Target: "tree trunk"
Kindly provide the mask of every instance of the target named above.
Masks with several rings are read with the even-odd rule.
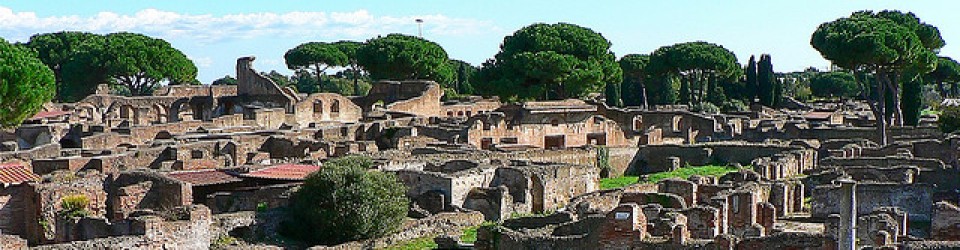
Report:
[[[887,146],[887,127],[886,106],[886,101],[885,96],[886,92],[885,85],[882,79],[884,73],[878,70],[876,75],[877,81],[877,86],[876,90],[878,94],[878,99],[877,104],[878,108],[877,112],[874,112],[876,117],[876,124],[878,131],[880,135],[879,142],[880,146]]]
[[[891,125],[902,126],[904,121],[902,109],[901,104],[901,95],[898,81],[900,80],[900,74],[893,72],[890,73],[893,74],[892,79],[889,75],[885,75],[887,88],[889,88],[892,95],[893,113],[893,117]]]
[[[355,65],[351,67],[353,68],[353,69],[352,76],[353,74],[354,89],[354,93],[357,97],[358,96],[362,95],[359,85],[358,78],[359,71]]]
[[[316,92],[326,92],[324,88],[324,85],[322,75],[322,71],[323,71],[320,66],[320,64],[315,64],[316,69],[315,72],[316,77],[319,90],[319,91]]]
[[[645,84],[645,81],[643,81],[642,76],[639,82],[640,82],[641,92],[643,103],[642,103],[644,111],[645,110],[647,110],[649,105],[647,91]]]

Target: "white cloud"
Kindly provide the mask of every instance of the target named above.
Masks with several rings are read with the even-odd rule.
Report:
[[[353,39],[360,40],[387,33],[402,32],[410,34],[416,31],[415,19],[424,19],[423,27],[425,35],[468,35],[499,30],[492,22],[479,20],[449,17],[442,15],[404,16],[376,16],[365,10],[349,12],[332,12],[242,13],[217,16],[184,14],[154,9],[145,9],[130,15],[111,12],[103,12],[90,16],[79,16],[75,15],[40,17],[34,12],[15,12],[8,8],[0,6],[0,34],[8,40],[25,41],[33,34],[69,30],[87,31],[97,33],[109,33],[121,31],[137,32],[168,39],[185,39],[194,40],[200,43],[207,43],[231,39],[249,39],[263,37],[305,37],[321,39]]]

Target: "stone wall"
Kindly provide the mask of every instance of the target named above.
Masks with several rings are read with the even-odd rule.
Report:
[[[866,183],[856,185],[856,192],[857,212],[863,214],[870,213],[881,207],[897,207],[908,213],[911,221],[930,221],[932,212],[932,196],[934,186],[927,184]],[[835,201],[841,200],[841,191],[839,185],[821,185],[813,189],[811,200],[811,213],[813,217],[825,218],[831,214],[839,214],[841,210],[840,203]]]
[[[465,123],[468,127],[467,138],[468,143],[482,149],[489,149],[493,147],[530,146],[539,148],[554,147],[560,148],[577,147],[588,145],[606,145],[614,147],[625,147],[636,145],[636,138],[630,135],[615,121],[602,116],[583,113],[565,114],[547,117],[542,121],[535,120],[536,118],[517,116],[511,120],[507,120],[502,113],[495,112],[473,117]],[[548,138],[561,137],[560,145],[549,145]]]
[[[795,146],[776,144],[751,144],[729,143],[708,143],[704,144],[682,145],[641,145],[634,159],[634,164],[628,172],[633,171],[637,173],[653,173],[671,171],[674,166],[681,167],[688,165],[696,166],[716,163],[723,164],[739,163],[745,165],[750,164],[757,158],[785,153],[803,148]],[[815,165],[814,154],[805,153],[799,157],[797,166],[807,169]]]
[[[464,213],[442,213],[438,214],[406,224],[401,228],[399,232],[382,238],[351,242],[335,246],[315,246],[308,249],[313,250],[331,250],[364,249],[381,249],[394,244],[405,241],[425,237],[430,237],[440,235],[460,235],[465,228],[480,225],[483,221],[483,215],[478,212],[468,212]]]
[[[28,204],[26,204],[29,200],[28,196],[30,191],[27,186],[22,184],[12,186],[0,187],[0,233],[8,235],[24,235],[26,226],[25,220]]]
[[[237,70],[237,92],[238,96],[268,96],[281,97],[287,101],[286,105],[286,110],[291,112],[293,111],[292,104],[297,101],[296,95],[287,89],[282,88],[275,83],[252,68],[252,63],[256,57],[242,57],[237,60],[236,72]]]
[[[182,208],[182,217],[168,219],[175,219],[170,220],[152,215],[132,218],[107,227],[117,231],[111,232],[113,237],[103,238],[97,238],[89,240],[39,246],[34,248],[39,250],[72,249],[197,249],[207,249],[213,239],[210,229],[213,221],[209,209],[203,206],[191,206]]]
[[[71,173],[64,173],[51,177],[50,181],[29,184],[30,193],[26,195],[28,202],[25,207],[25,232],[22,236],[32,244],[57,242],[62,235],[56,230],[62,226],[57,219],[62,209],[61,202],[64,197],[75,195],[85,196],[89,201],[89,205],[85,208],[89,215],[102,217],[107,214],[107,194],[103,188],[105,176],[95,172],[82,172],[77,174]]]
[[[960,207],[943,201],[935,203],[931,220],[931,231],[930,235],[933,240],[944,241],[960,241]]]
[[[25,250],[29,249],[27,241],[19,237],[12,235],[4,235],[0,234],[0,249],[17,250]]]
[[[260,209],[261,205],[268,209],[287,206],[288,205],[290,196],[299,185],[299,183],[293,184],[281,184],[255,188],[226,192],[219,192],[211,194],[206,198],[206,204],[211,210],[215,214],[243,211],[256,211]]]
[[[110,192],[108,206],[111,213],[108,217],[115,220],[125,218],[136,210],[142,210],[165,211],[192,204],[192,190],[189,184],[166,176],[158,173],[139,171],[121,173],[109,182]]]
[[[291,124],[299,124],[300,128],[307,127],[312,124],[327,123],[357,123],[362,117],[362,111],[360,107],[347,98],[341,95],[333,93],[315,93],[308,96],[296,104],[295,120],[287,122]]]
[[[442,89],[437,83],[430,81],[405,81],[401,82],[391,81],[381,81],[373,84],[370,90],[366,96],[354,99],[354,102],[365,111],[375,110],[375,107],[384,109],[388,111],[411,114],[428,117],[435,117],[442,116],[440,99],[444,94]]]
[[[837,250],[838,246],[836,240],[830,237],[820,234],[816,234],[793,232],[785,232],[764,237],[754,238],[748,238],[735,245],[737,250],[777,249],[791,249],[814,250]]]

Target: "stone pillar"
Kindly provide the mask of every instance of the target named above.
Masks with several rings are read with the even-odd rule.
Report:
[[[686,226],[681,224],[682,225],[678,225],[673,228],[671,234],[672,238],[671,239],[673,244],[680,245],[684,245],[688,239],[690,235],[689,236],[689,232],[686,228]]]
[[[726,232],[739,236],[743,235],[744,230],[757,222],[757,195],[751,191],[741,191],[729,195],[727,204],[728,204],[727,218],[728,226],[728,231]]]
[[[770,232],[773,228],[776,221],[777,215],[777,208],[773,205],[767,202],[757,203],[758,211],[758,215],[757,222],[764,227],[766,232]]]
[[[777,214],[775,215],[778,217],[785,217],[789,209],[789,194],[790,192],[789,187],[786,183],[778,182],[772,184],[771,187],[769,201],[776,209]]]
[[[841,196],[840,204],[841,209],[840,218],[840,225],[839,240],[840,250],[856,250],[856,228],[857,214],[856,191],[856,181],[849,179],[843,179],[836,181],[840,184]]]
[[[793,190],[793,210],[791,211],[799,212],[803,212],[804,201],[805,197],[804,185],[802,183],[798,182],[794,183]]]

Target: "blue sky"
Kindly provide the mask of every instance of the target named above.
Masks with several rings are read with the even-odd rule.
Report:
[[[477,65],[496,54],[503,37],[528,24],[566,22],[588,27],[602,34],[613,43],[612,50],[619,56],[632,53],[648,53],[661,46],[699,40],[720,44],[736,53],[742,63],[752,54],[771,53],[776,71],[795,71],[811,66],[825,68],[829,65],[809,44],[810,35],[819,24],[849,15],[852,11],[893,9],[914,12],[924,21],[938,27],[948,44],[939,54],[956,58],[960,57],[960,2],[955,0],[865,1],[843,0],[748,1],[744,0],[596,1],[442,1],[438,0],[416,1],[216,1],[212,0],[122,1],[60,1],[0,0],[0,36],[9,41],[26,41],[31,34],[67,30],[79,30],[101,33],[124,31],[138,32],[165,39],[189,56],[198,65],[200,81],[208,83],[227,74],[234,75],[235,58],[251,55],[258,57],[254,67],[262,71],[276,70],[290,74],[283,63],[283,52],[299,44],[311,41],[365,40],[378,35],[393,33],[417,34],[416,18],[424,19],[423,36],[442,45],[451,57]]]

